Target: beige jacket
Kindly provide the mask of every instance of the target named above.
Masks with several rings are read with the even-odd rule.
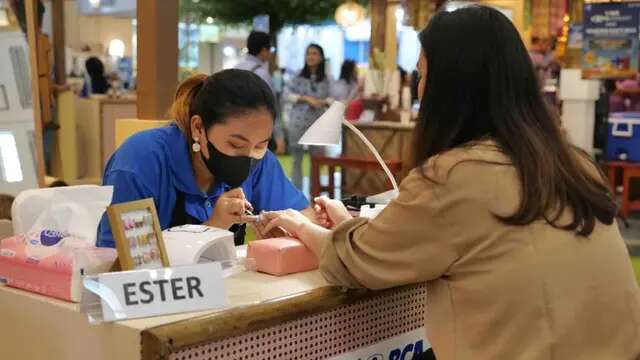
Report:
[[[635,281],[628,253],[617,226],[598,224],[588,239],[553,227],[541,220],[526,226],[508,226],[496,219],[493,214],[508,215],[513,213],[519,204],[519,182],[515,168],[509,165],[509,160],[490,143],[482,143],[474,146],[449,152],[428,163],[429,175],[441,184],[430,182],[415,170],[402,182],[399,196],[375,220],[353,219],[339,226],[321,255],[321,271],[330,282],[347,286],[379,289],[420,282],[428,282],[426,319],[427,335],[439,360],[462,359],[560,359],[616,360],[640,358],[640,291]],[[499,164],[464,160],[488,160]],[[564,215],[563,222],[570,218],[570,213]]]

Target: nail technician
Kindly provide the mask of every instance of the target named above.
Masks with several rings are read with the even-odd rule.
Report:
[[[114,185],[113,204],[148,198],[154,199],[162,229],[185,224],[202,224],[234,231],[236,244],[243,244],[245,215],[249,212],[257,213],[264,210],[296,209],[313,216],[306,198],[286,177],[276,157],[267,147],[272,136],[275,110],[274,98],[268,85],[252,72],[232,69],[223,71],[210,76],[196,75],[184,81],[178,88],[171,110],[174,123],[169,126],[140,132],[132,136],[121,145],[109,161],[104,172],[103,185]],[[97,246],[116,247],[106,214],[99,225]],[[258,238],[270,235],[262,232],[259,224],[255,227]]]

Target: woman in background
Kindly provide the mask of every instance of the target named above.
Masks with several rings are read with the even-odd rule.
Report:
[[[96,57],[89,57],[85,63],[86,73],[85,80],[81,94],[82,97],[88,97],[93,94],[106,94],[109,88],[109,85],[106,78],[104,66],[101,60]]]
[[[347,104],[358,96],[358,74],[356,64],[354,60],[345,60],[342,65],[341,69],[340,78],[331,85],[331,95],[333,99],[343,102]]]
[[[304,146],[298,144],[299,140],[304,133],[323,113],[332,101],[330,97],[330,78],[326,73],[324,52],[321,46],[312,44],[307,47],[304,67],[300,73],[290,81],[287,87],[286,100],[293,104],[289,117],[288,130],[289,147],[293,157],[293,162],[291,178],[293,183],[298,189],[302,189],[302,163],[305,151]],[[323,154],[323,148],[310,146],[308,151],[314,154]]]

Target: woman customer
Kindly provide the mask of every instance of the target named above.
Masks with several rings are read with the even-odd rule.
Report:
[[[293,183],[298,189],[302,189],[302,163],[305,151],[304,146],[298,144],[299,139],[315,120],[321,115],[332,100],[330,96],[330,79],[326,72],[323,48],[316,44],[311,44],[306,48],[305,65],[301,72],[291,80],[287,87],[286,99],[293,104],[289,117],[289,121],[287,125],[289,146],[293,157],[293,162],[291,178]],[[309,146],[309,152],[313,154],[323,154],[323,147]]]
[[[114,186],[113,202],[118,203],[153,197],[162,229],[183,224],[202,224],[234,231],[237,245],[244,243],[244,226],[247,211],[277,210],[289,208],[304,210],[309,206],[305,196],[292,185],[285,175],[275,155],[266,148],[272,136],[275,108],[273,92],[265,82],[252,72],[243,70],[226,70],[210,76],[196,75],[184,81],[178,88],[171,111],[174,121],[170,126],[140,132],[130,137],[119,147],[106,166],[103,183]],[[115,247],[112,232],[105,215],[99,227],[98,246]],[[256,227],[258,237],[267,236],[260,225]],[[313,216],[311,209],[306,212]]]
[[[336,226],[332,231],[313,224],[294,211],[268,213],[268,229],[278,225],[299,238],[320,257],[322,274],[333,284],[379,289],[420,282],[427,282],[426,315],[427,336],[438,359],[638,359],[640,355],[640,291],[635,281],[628,253],[615,220],[616,206],[603,176],[588,155],[570,145],[543,100],[531,60],[512,22],[495,9],[475,5],[451,12],[439,12],[419,35],[422,49],[419,61],[421,105],[414,149],[416,168],[403,180],[399,195],[375,219],[351,218],[341,203],[323,198],[317,201],[327,226]]]

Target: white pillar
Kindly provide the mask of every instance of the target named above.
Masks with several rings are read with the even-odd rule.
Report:
[[[595,123],[595,102],[599,96],[599,80],[582,80],[580,69],[562,69],[560,76],[560,94],[559,98],[563,101],[562,112],[562,122],[571,142],[591,154],[593,154],[593,142]]]

